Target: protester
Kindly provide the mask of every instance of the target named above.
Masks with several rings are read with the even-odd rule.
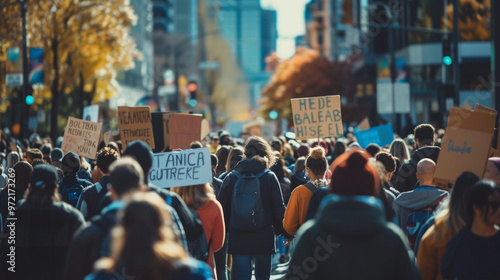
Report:
[[[285,209],[279,183],[275,175],[268,170],[276,160],[268,143],[263,138],[252,136],[247,139],[245,146],[245,159],[238,163],[235,170],[225,178],[218,198],[224,210],[225,222],[229,237],[228,244],[228,253],[233,255],[233,266],[237,279],[252,279],[252,260],[255,266],[255,278],[260,279],[269,279],[271,271],[271,256],[275,251],[275,233],[278,235],[285,234],[287,238],[290,238],[283,229],[282,222]],[[255,192],[255,200],[248,196],[244,199],[244,192],[240,189],[245,184],[241,174],[252,177],[251,181],[259,187]],[[255,206],[248,209],[256,214],[252,217],[243,215],[243,207],[250,204]],[[246,224],[249,219],[254,221]]]
[[[366,147],[366,151],[373,157],[375,157],[376,154],[381,151],[381,147],[377,144],[375,143],[371,143]]]
[[[76,207],[79,198],[84,188],[93,184],[85,179],[78,178],[77,173],[80,169],[80,157],[73,152],[69,152],[62,158],[61,168],[63,172],[64,176],[59,185],[59,192],[61,196],[62,201],[66,202],[74,207]]]
[[[84,280],[114,280],[118,274],[124,279],[147,279],[151,280],[172,279],[200,280],[205,279],[214,279],[208,265],[190,258],[182,246],[177,243],[175,235],[171,228],[172,220],[160,197],[150,192],[149,193],[133,195],[131,201],[123,211],[123,217],[118,227],[113,229],[112,236],[113,251],[110,258],[104,258],[95,263],[98,271],[88,276]]]
[[[167,203],[170,206],[175,210],[182,224],[181,233],[182,237],[185,237],[187,241],[195,240],[199,238],[203,230],[201,223],[198,219],[195,218],[182,199],[175,193],[166,189],[163,189],[149,182],[149,174],[152,167],[153,159],[153,154],[151,149],[144,141],[136,140],[129,143],[121,156],[130,156],[136,159],[142,168],[144,176],[144,183],[146,186],[146,190],[155,192],[163,198]]]
[[[280,183],[281,191],[284,202],[286,206],[288,203],[290,191],[290,183],[291,183],[288,177],[286,177],[288,173],[287,171],[289,171],[285,164],[283,157],[278,151],[275,151],[274,154],[276,158],[276,159],[275,163],[271,166],[270,170],[275,174],[277,178],[279,183]]]
[[[466,206],[470,191],[479,180],[477,176],[470,172],[464,172],[457,178],[450,194],[450,198],[444,201],[442,206],[436,214],[435,224],[431,226],[423,236],[419,246],[418,245],[417,264],[421,272],[422,280],[439,280],[443,279],[441,273],[441,260],[446,251],[446,245],[455,234],[465,226],[466,222]]]
[[[118,222],[118,211],[126,207],[127,198],[134,193],[144,190],[144,185],[143,172],[141,166],[133,159],[129,157],[125,157],[115,161],[109,168],[109,179],[110,187],[109,189],[113,202],[104,209],[101,214],[93,218],[88,226],[76,233],[69,249],[66,268],[64,274],[64,280],[81,279],[86,275],[92,272],[92,268],[95,261],[102,256],[109,256],[110,252],[110,239],[109,235],[112,229]],[[172,208],[165,205],[166,210]]]
[[[416,176],[420,184],[420,186],[411,191],[401,193],[394,201],[394,210],[396,214],[400,228],[406,233],[411,248],[415,249],[416,244],[415,243],[420,229],[423,225],[433,214],[439,205],[448,195],[447,191],[439,189],[433,185],[433,176],[436,164],[431,160],[429,159],[421,159],[417,165],[417,171]]]
[[[419,279],[418,273],[406,243],[403,232],[394,225],[386,221],[383,208],[379,200],[374,198],[379,192],[380,185],[377,170],[369,161],[368,157],[360,151],[355,151],[341,155],[333,163],[333,172],[329,190],[335,194],[326,197],[315,219],[307,222],[300,229],[297,235],[298,242],[284,279]]]
[[[26,159],[28,162],[28,163],[32,164],[33,160],[37,158],[39,159],[43,159],[43,155],[41,151],[39,149],[33,148],[32,149],[28,149],[26,153]]]
[[[100,213],[105,207],[111,203],[111,200],[108,191],[107,186],[109,182],[109,168],[113,162],[115,162],[118,158],[118,152],[112,148],[104,147],[97,153],[96,165],[97,169],[102,175],[100,181],[84,189],[81,194],[76,207],[82,213],[86,220],[89,220]]]
[[[396,139],[394,139],[389,148],[389,153],[393,155],[392,156],[396,158],[396,167],[393,175],[391,181],[390,181],[393,187],[395,187],[396,182],[401,165],[407,161],[410,160],[410,155],[409,150],[404,140],[400,138]]]
[[[451,239],[446,248],[446,252],[441,261],[441,272],[444,279],[500,279],[500,232],[498,226],[500,223],[500,192],[492,181],[479,181],[471,190],[467,199],[466,226],[461,230]]]
[[[217,177],[223,181],[224,179],[236,166],[243,158],[244,160],[244,151],[242,147],[240,146],[236,146],[238,147],[231,148],[227,157],[225,171]]]
[[[290,196],[294,189],[300,185],[306,184],[308,180],[309,179],[305,177],[305,158],[306,157],[302,156],[296,160],[295,164],[294,173],[292,176],[290,186],[290,191],[288,195],[289,196]]]
[[[328,163],[326,158],[325,151],[322,147],[318,146],[311,150],[311,152],[305,162],[305,171],[310,180],[310,181],[305,184],[299,186],[291,192],[290,200],[284,215],[283,223],[283,227],[291,236],[295,236],[297,231],[302,224],[304,224],[306,215],[311,197],[319,188],[327,185],[328,184],[324,177],[325,177],[325,173],[328,167]]]
[[[429,124],[419,124],[414,130],[414,132],[417,150],[413,154],[411,159],[403,163],[400,169],[399,169],[395,187],[399,192],[404,192],[412,190],[418,186],[416,177],[417,165],[421,160],[426,158],[436,162],[441,148],[434,146],[434,127]]]
[[[63,279],[62,274],[66,260],[67,250],[73,235],[79,227],[85,224],[83,216],[74,208],[63,202],[59,202],[56,168],[49,165],[40,165],[34,168],[25,200],[19,202],[16,209],[16,257],[14,279]],[[3,256],[8,253],[2,252]]]
[[[78,170],[77,176],[82,179],[84,179],[88,181],[93,183],[93,179],[91,175],[91,166],[87,161],[85,157],[81,156],[80,157],[80,163],[81,161],[79,172]]]
[[[52,146],[49,144],[45,144],[41,146],[40,151],[41,151],[43,156],[42,159],[43,159],[49,163],[51,162],[50,156],[51,154]]]
[[[17,162],[21,161],[21,159],[18,153],[14,151],[11,151],[7,156],[6,164],[4,167],[4,173],[7,174],[8,170],[14,166]]]
[[[50,157],[51,161],[51,165],[52,165],[58,168],[61,168],[61,162],[64,154],[62,150],[59,148],[56,148],[52,149]]]
[[[226,169],[226,165],[228,157],[229,154],[232,148],[233,147],[226,146],[222,146],[217,150],[216,154],[219,161],[219,163],[218,167],[216,171],[216,177],[220,178],[221,174],[222,174],[227,171]]]
[[[399,196],[400,192],[395,189],[394,188],[391,183],[391,180],[396,170],[396,160],[390,153],[382,151],[382,152],[377,153],[375,156],[376,161],[381,163],[383,165],[385,173],[383,177],[382,184],[384,189],[391,192],[394,196],[395,197]]]
[[[483,179],[488,180],[490,180],[494,182],[499,186],[500,186],[500,157],[491,157],[493,158],[488,158],[488,159],[485,172],[483,176]]]
[[[332,157],[332,162],[328,164],[334,163],[333,162],[334,160],[346,151],[347,147],[345,142],[342,140],[340,139],[335,143],[333,152]]]
[[[210,145],[209,143],[210,150],[212,154],[215,154],[217,151],[221,146],[219,144],[219,138],[217,134],[216,133],[212,133],[210,137]]]
[[[207,184],[198,185],[172,188],[172,191],[176,192],[185,202],[188,207],[195,209],[201,221],[204,230],[205,240],[209,249],[207,259],[205,260],[215,273],[215,269],[213,253],[221,249],[224,243],[225,235],[225,230],[224,217],[222,207],[218,201],[217,201],[212,188]]]
[[[211,158],[212,176],[212,181],[211,185],[214,191],[214,194],[217,196],[218,193],[222,184],[222,180],[218,178],[215,176],[215,172],[217,168],[218,164],[218,159],[216,155],[215,154],[211,154]]]

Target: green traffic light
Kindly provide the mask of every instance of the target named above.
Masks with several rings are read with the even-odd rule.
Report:
[[[443,63],[448,66],[452,64],[452,58],[449,56],[444,56],[443,59]]]
[[[278,117],[278,112],[277,112],[273,110],[273,112],[272,110],[269,114],[269,118],[273,120],[277,119]]]
[[[25,100],[27,105],[32,105],[34,101],[34,99],[32,95],[27,95]]]
[[[198,105],[198,101],[195,99],[190,99],[188,103],[189,106],[192,107],[196,107]]]

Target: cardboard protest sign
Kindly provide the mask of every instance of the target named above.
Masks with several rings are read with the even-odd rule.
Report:
[[[111,131],[108,131],[103,134],[103,139],[105,143],[106,146],[108,146],[111,134]]]
[[[91,105],[89,106],[84,106],[83,113],[83,119],[89,121],[97,123],[98,122],[99,114],[99,105]]]
[[[100,137],[102,128],[102,124],[83,120],[71,117],[69,117],[67,123],[65,130],[62,144],[61,149],[65,152],[71,151],[81,156],[86,157],[95,160]]]
[[[393,133],[393,129],[392,124],[389,124],[378,126],[365,130],[359,131],[355,131],[355,135],[357,140],[359,144],[362,148],[367,148],[368,145],[372,143],[377,144],[381,147],[391,144],[394,139]]]
[[[152,168],[149,174],[149,181],[154,184],[163,188],[178,187],[194,185],[212,182],[212,176],[210,150],[207,146],[206,148],[194,149],[162,153],[153,154],[153,163]]]
[[[455,107],[450,110],[448,121],[448,125],[443,138],[434,176],[434,183],[439,187],[447,190],[451,189],[456,179],[462,172],[467,171],[472,172],[482,179],[485,169],[493,135],[496,113],[483,110],[473,110]]]
[[[141,140],[145,142],[154,150],[155,146],[153,131],[151,117],[150,106],[145,106],[131,107],[119,106],[118,109],[118,117],[120,130],[120,134],[123,147],[125,147],[131,142],[135,140]]]
[[[342,123],[340,98],[339,94],[334,96],[327,96],[292,99],[291,101],[295,132],[297,140],[306,140],[311,138],[334,137],[343,135],[343,128]]]
[[[210,132],[210,125],[208,121],[209,120],[203,119],[201,123],[201,127],[200,140],[203,140]]]
[[[370,126],[368,118],[364,118],[360,123],[359,122],[358,129],[361,131],[370,129]]]
[[[489,152],[489,156],[487,157],[500,157],[500,151],[492,148],[490,148]]]
[[[170,113],[163,115],[164,125],[164,136],[165,146],[171,150],[176,149],[186,149],[190,148],[191,142],[200,140],[202,115],[194,114],[190,114]]]

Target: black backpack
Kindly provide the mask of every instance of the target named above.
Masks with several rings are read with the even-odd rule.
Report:
[[[209,253],[212,239],[210,238],[208,244],[206,240],[206,236],[203,229],[202,232],[199,238],[195,240],[190,241],[186,242],[188,243],[188,249],[192,257],[198,260],[203,262],[208,263]],[[196,211],[190,209],[193,214],[195,218],[199,219],[199,216]]]
[[[66,202],[74,207],[76,207],[80,196],[84,188],[82,185],[77,185],[79,186],[75,186],[63,187],[61,193],[62,201]]]
[[[235,170],[232,173],[238,177],[233,190],[231,205],[231,211],[230,224],[235,229],[245,231],[258,230],[264,226],[264,210],[261,198],[260,186],[260,182],[259,178],[269,172],[271,172],[266,169],[256,175],[252,174],[244,175]]]

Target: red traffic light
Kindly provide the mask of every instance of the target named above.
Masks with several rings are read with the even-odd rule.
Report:
[[[196,92],[196,91],[198,87],[196,82],[190,82],[189,84],[188,82],[187,88],[189,92]]]

